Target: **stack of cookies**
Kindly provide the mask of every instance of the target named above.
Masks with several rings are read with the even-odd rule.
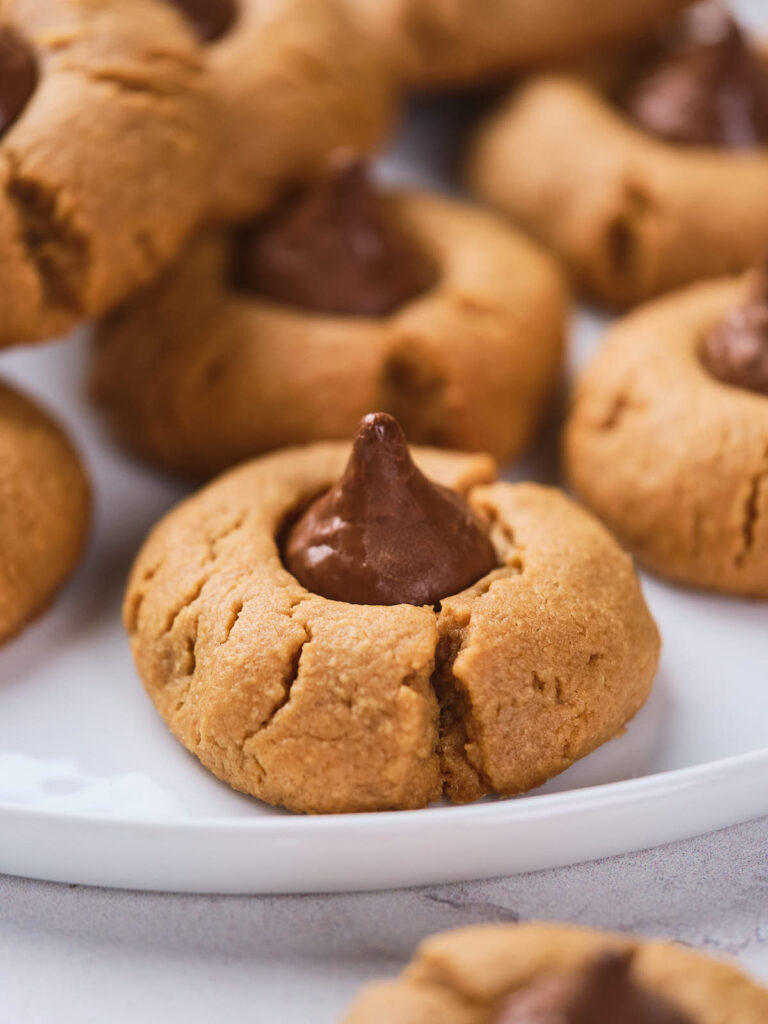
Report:
[[[88,390],[112,436],[135,456],[167,474],[207,484],[159,522],[137,555],[127,588],[124,618],[139,676],[174,735],[226,784],[271,804],[306,813],[400,810],[527,792],[623,731],[651,693],[661,644],[631,559],[681,584],[768,598],[768,274],[760,269],[768,243],[768,63],[760,44],[717,2],[591,0],[588,18],[575,0],[11,0],[0,14],[0,236],[8,285],[0,299],[0,346],[31,343],[95,320]],[[0,384],[0,643],[41,612],[76,565],[88,539],[89,483],[77,453],[58,427],[31,400]],[[487,110],[466,141],[465,184],[485,206],[423,190],[382,188],[371,160],[386,142],[405,86],[433,90],[483,86]],[[563,435],[564,472],[582,505],[559,490],[498,480],[557,409],[572,291],[623,313],[572,394]]]

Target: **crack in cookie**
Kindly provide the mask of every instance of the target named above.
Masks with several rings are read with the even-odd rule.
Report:
[[[19,225],[19,237],[39,278],[44,301],[71,311],[78,316],[82,314],[82,296],[87,288],[91,267],[90,243],[88,237],[76,227],[71,213],[64,212],[61,194],[49,188],[40,181],[24,174],[18,157],[6,147],[4,154],[10,165],[11,173],[6,186],[6,195],[16,211]]]
[[[764,457],[767,465],[753,476],[749,483],[746,498],[744,502],[744,510],[741,531],[743,542],[742,549],[736,554],[736,563],[739,567],[744,564],[750,556],[755,546],[756,534],[760,514],[759,507],[761,492],[768,481],[768,447],[766,447]]]

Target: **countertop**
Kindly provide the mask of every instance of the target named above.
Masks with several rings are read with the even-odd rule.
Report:
[[[420,938],[434,931],[479,922],[546,918],[669,937],[736,958],[749,970],[768,982],[768,818],[689,841],[584,865],[503,879],[384,893],[319,896],[257,897],[211,897],[146,894],[85,888],[0,877],[0,1024],[130,1024],[156,1021],[207,1024],[217,1016],[254,1024],[335,1024],[360,986],[369,980],[396,973]]]

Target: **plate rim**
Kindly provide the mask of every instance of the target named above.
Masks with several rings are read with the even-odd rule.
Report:
[[[764,767],[768,779],[768,746],[759,749],[698,764],[560,792],[493,799],[462,805],[442,805],[405,811],[401,810],[309,815],[292,813],[250,817],[242,816],[200,816],[189,820],[177,819],[121,817],[89,812],[56,811],[30,807],[0,799],[0,822],[7,817],[23,818],[53,825],[133,829],[145,833],[162,830],[184,834],[213,831],[235,833],[290,833],[308,830],[336,832],[350,826],[372,826],[375,831],[390,831],[406,820],[416,827],[437,828],[446,823],[456,826],[457,818],[470,825],[485,818],[523,821],[551,817],[576,810],[604,809],[618,803],[636,802],[657,796],[662,797],[680,790],[697,790],[715,781],[721,784],[738,781],[738,777]],[[768,788],[766,789],[766,813],[768,813]]]

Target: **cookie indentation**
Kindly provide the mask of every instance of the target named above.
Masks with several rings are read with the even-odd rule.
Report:
[[[64,210],[61,194],[51,190],[41,181],[25,176],[16,165],[16,158],[7,152],[12,172],[6,187],[7,196],[15,208],[19,221],[21,239],[38,274],[46,303],[81,314],[82,298],[86,288],[90,269],[90,244],[86,235],[79,230],[69,213]]]

